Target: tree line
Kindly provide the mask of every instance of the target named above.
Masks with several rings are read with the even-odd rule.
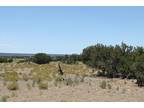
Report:
[[[0,57],[0,63],[9,63],[13,62],[13,59],[10,57]]]

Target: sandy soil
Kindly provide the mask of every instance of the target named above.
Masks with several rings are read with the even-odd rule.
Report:
[[[18,82],[19,89],[15,91],[9,90],[8,89],[5,82],[4,81],[2,75],[0,78],[0,99],[3,97],[9,97],[5,100],[9,101],[24,102],[77,102],[144,102],[144,88],[141,88],[136,85],[134,80],[118,79],[112,79],[96,77],[89,77],[93,75],[95,75],[97,71],[94,70],[82,64],[78,65],[71,65],[61,64],[65,74],[64,73],[64,78],[73,80],[74,84],[70,85],[67,85],[64,81],[55,83],[55,79],[54,81],[49,81],[48,84],[48,89],[44,90],[39,89],[37,84],[33,87],[33,82],[30,78],[28,81],[22,80],[22,78],[23,74],[24,74],[30,77],[32,72],[38,72],[49,73],[56,72],[57,70],[57,63],[54,62],[47,65],[43,65],[29,64],[13,64],[15,63],[9,64],[0,64],[0,73],[1,75],[6,72],[13,71],[17,72],[21,78]],[[104,90],[101,86],[101,85],[104,80],[106,83],[106,87]],[[78,77],[75,73],[79,73]],[[42,68],[44,70],[39,70]],[[85,78],[82,80],[80,79]],[[79,79],[74,79],[77,78]]]
[[[15,91],[9,91],[5,86],[4,88],[3,83],[0,83],[0,94],[3,95],[9,95],[8,101],[27,102],[32,102],[30,101],[37,102],[50,102],[50,101],[54,102],[58,101],[59,102],[130,102],[137,102],[144,101],[144,88],[140,88],[131,80],[114,79],[100,78],[96,77],[96,78],[89,77],[85,77],[84,82],[77,84],[73,86],[68,86],[63,84],[59,84],[59,86],[54,86],[54,85],[49,83],[49,86],[47,90],[41,90],[37,87],[32,87],[30,90],[27,86],[27,84],[31,84],[33,82],[29,81],[27,82],[23,81],[19,81],[19,90]],[[100,86],[100,85],[102,81],[106,81],[108,86],[108,84],[111,85],[111,88],[102,89]]]

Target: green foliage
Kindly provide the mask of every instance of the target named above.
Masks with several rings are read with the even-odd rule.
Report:
[[[9,57],[0,57],[0,63],[9,63],[13,62],[13,59]]]
[[[81,61],[80,55],[74,54],[70,55],[66,55],[62,57],[60,61],[64,62],[62,63],[71,64],[75,64],[79,62],[77,61]]]
[[[30,57],[20,57],[22,58],[17,58],[18,62],[17,60],[17,63],[29,63],[33,61],[34,60]]]
[[[144,86],[144,62],[138,62],[133,65],[135,76],[136,77],[138,86]]]
[[[50,56],[46,55],[48,54],[43,53],[39,53],[35,55],[34,54],[33,61],[34,63],[41,64],[46,64],[50,62],[51,60]]]
[[[103,71],[98,72],[98,76],[103,76],[111,78],[124,78],[133,79],[137,79],[138,84],[139,84],[142,86],[144,86],[144,48],[142,47],[135,47],[127,45],[124,43],[120,44],[122,45],[110,46],[108,46],[100,44],[94,45],[96,46],[91,46],[84,49],[82,55],[81,53],[82,60],[84,63],[95,68],[102,70]]]

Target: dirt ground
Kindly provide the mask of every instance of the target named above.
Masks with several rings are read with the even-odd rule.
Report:
[[[93,69],[88,68],[84,65],[83,64],[70,66],[72,65],[67,65],[63,64],[61,65],[64,71],[65,72],[63,78],[66,80],[62,81],[57,80],[59,81],[54,80],[56,76],[52,74],[54,76],[49,82],[47,79],[48,88],[44,90],[40,89],[39,88],[37,84],[33,85],[33,79],[24,80],[20,77],[24,74],[28,75],[26,76],[35,75],[36,72],[38,78],[40,74],[42,79],[45,75],[51,76],[51,71],[57,71],[57,64],[55,63],[50,63],[52,64],[39,66],[34,64],[29,65],[21,64],[1,64],[0,67],[1,67],[0,71],[1,75],[0,84],[0,97],[1,101],[20,102],[144,102],[144,88],[142,88],[138,87],[136,83],[135,85],[135,80],[117,79],[111,79],[91,76],[91,72],[93,72]],[[11,70],[17,72],[21,79],[17,81],[18,85],[19,86],[17,90],[9,90],[6,85],[6,81],[4,80],[2,75],[7,71],[9,72]],[[74,73],[76,73],[81,73],[78,75]]]
[[[10,91],[3,87],[2,86],[4,85],[0,84],[0,93],[4,95],[9,95],[8,101],[25,102],[143,102],[144,100],[144,89],[142,88],[137,87],[137,85],[132,81],[128,80],[112,79],[98,78],[94,78],[86,77],[84,80],[84,82],[73,86],[62,85],[62,84],[56,87],[57,86],[50,85],[47,90],[41,90],[36,87],[29,89],[28,90],[27,83],[31,83],[30,81],[28,82],[19,82],[20,88],[19,90],[15,91]],[[106,83],[111,85],[111,88],[106,87],[106,89],[101,88],[100,85],[102,81],[104,81],[108,82]]]

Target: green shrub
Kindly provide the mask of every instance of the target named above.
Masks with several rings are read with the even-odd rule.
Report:
[[[0,63],[9,63],[13,62],[13,59],[8,57],[0,57]]]
[[[102,71],[98,72],[97,76],[102,76],[110,78],[120,78],[125,79],[123,78],[132,79],[137,79],[137,83],[140,87],[144,86],[144,47],[134,47],[126,44],[122,42],[122,44],[113,46],[111,45],[109,46],[101,44],[97,44],[93,46],[90,46],[84,49],[81,55],[81,56],[83,63],[84,63],[90,66],[98,69]],[[103,69],[100,67],[104,67]]]
[[[74,54],[70,55],[66,55],[62,57],[61,57],[60,61],[64,62],[62,63],[71,64],[77,64],[79,60],[80,62],[81,60],[80,55]]]
[[[35,55],[34,54],[33,61],[34,63],[41,64],[46,64],[50,62],[51,60],[50,56],[46,55],[48,54],[43,53],[39,53]]]

